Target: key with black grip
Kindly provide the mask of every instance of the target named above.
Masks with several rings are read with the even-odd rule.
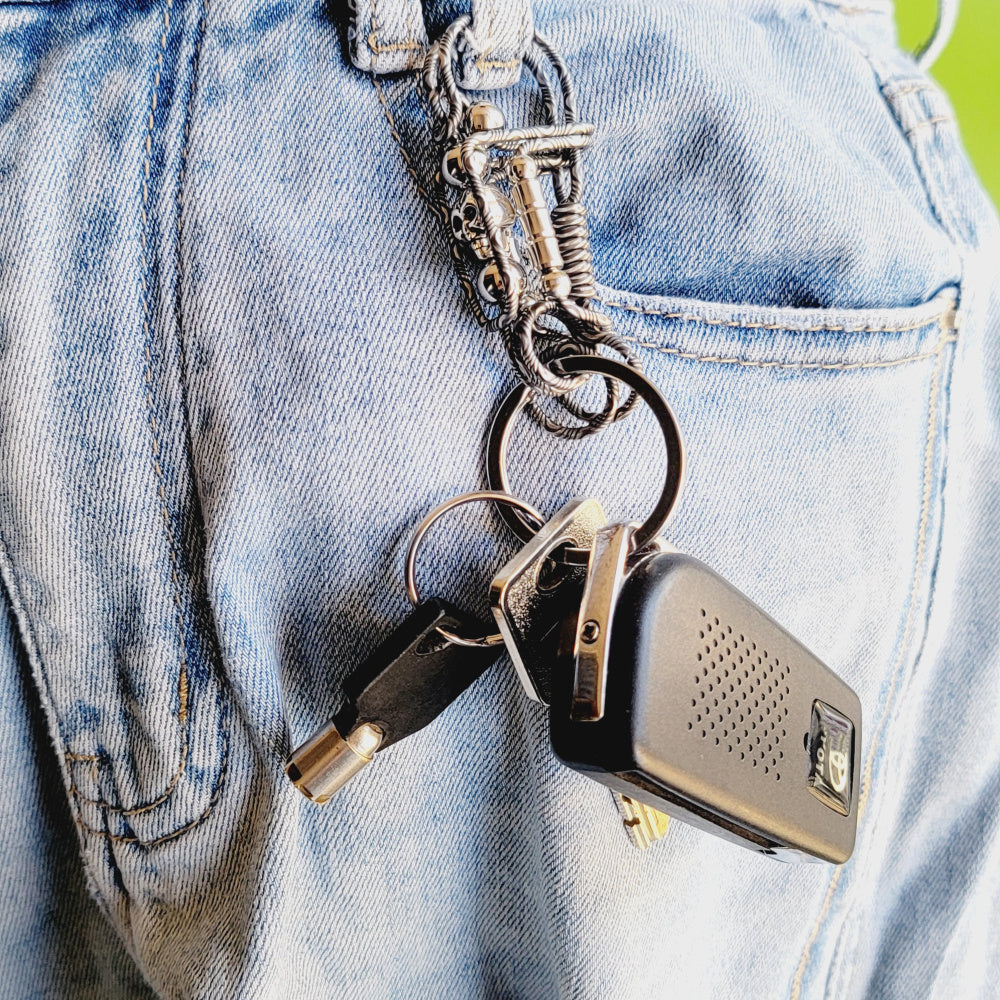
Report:
[[[314,802],[323,803],[373,759],[376,753],[425,727],[436,718],[496,660],[504,647],[459,645],[446,638],[441,632],[472,634],[481,626],[476,620],[441,600],[427,600],[418,605],[402,624],[348,677],[343,687],[348,701],[338,714],[291,755],[285,771],[297,788]]]

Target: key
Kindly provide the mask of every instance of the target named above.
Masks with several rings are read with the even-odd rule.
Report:
[[[624,558],[629,526],[609,525],[598,532],[579,612],[565,621],[550,710],[552,747],[562,760],[622,795],[756,851],[788,860],[822,859],[840,864],[851,856],[855,839],[860,759],[861,705],[851,688],[755,604],[697,559],[671,550]]]
[[[293,753],[285,768],[294,785],[310,800],[323,804],[385,748],[428,725],[467,689],[498,657],[503,646],[468,646],[455,644],[442,636],[439,627],[454,633],[474,634],[479,627],[477,621],[442,600],[428,600],[420,603],[402,624],[349,676],[343,687],[348,700],[345,708]]]
[[[640,850],[644,850],[666,835],[669,825],[669,816],[631,797],[616,793],[615,798],[625,828],[634,843]]]
[[[552,557],[560,549],[591,550],[598,529],[607,522],[600,502],[590,499],[574,499],[562,507],[498,573],[491,585],[491,607],[510,656],[528,697],[548,706],[551,698],[551,671],[558,650],[559,636],[563,620],[578,608],[587,573],[587,565],[558,562]]]

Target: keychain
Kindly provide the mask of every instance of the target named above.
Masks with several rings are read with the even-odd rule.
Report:
[[[457,42],[470,21],[467,16],[457,19],[428,50],[421,76],[441,154],[437,196],[457,271],[476,317],[488,330],[498,333],[521,380],[542,396],[553,397],[578,424],[561,423],[544,412],[533,398],[526,403],[533,418],[556,436],[575,438],[594,433],[631,412],[638,402],[633,392],[620,400],[617,380],[605,377],[606,403],[599,411],[587,411],[568,394],[584,385],[591,374],[568,374],[553,363],[561,355],[595,355],[600,348],[612,351],[638,371],[642,362],[628,344],[615,334],[610,319],[595,307],[596,286],[583,197],[582,151],[591,141],[594,126],[578,121],[575,93],[567,69],[550,44],[537,33],[522,60],[538,84],[544,120],[521,127],[510,127],[498,106],[471,98],[456,85]]]
[[[659,392],[641,373],[609,358],[564,358],[565,370],[618,378],[651,407],[663,433],[669,462],[663,490],[650,516],[642,524],[606,523],[600,504],[592,500],[571,500],[547,524],[533,507],[509,494],[505,454],[513,424],[529,398],[523,386],[508,396],[490,433],[489,490],[461,495],[434,508],[414,531],[406,558],[406,589],[416,611],[347,681],[348,707],[291,756],[287,771],[297,787],[316,801],[324,801],[382,750],[432,721],[495,660],[506,641],[529,697],[549,702],[552,746],[560,759],[622,795],[620,807],[636,843],[648,843],[666,828],[658,814],[665,813],[760,852],[788,859],[820,858],[842,864],[852,853],[856,827],[862,709],[850,687],[740,592],[699,561],[670,549],[657,538],[676,504],[683,475],[683,450],[675,419]],[[500,633],[481,635],[474,620],[441,602],[421,602],[415,583],[415,562],[423,535],[440,516],[461,504],[484,500],[495,501],[526,546],[495,577],[490,590]]]
[[[762,853],[791,860],[818,858],[841,864],[850,857],[856,834],[862,706],[851,688],[756,605],[700,561],[654,542],[676,504],[683,476],[683,455],[677,423],[661,394],[640,372],[606,357],[564,358],[566,372],[590,372],[620,379],[651,407],[664,435],[669,465],[663,490],[651,515],[640,525],[613,522],[595,531],[579,603],[564,619],[556,649],[551,621],[529,610],[542,605],[521,594],[519,606],[530,611],[513,616],[507,596],[512,579],[542,579],[539,572],[529,573],[524,558],[538,542],[534,530],[508,509],[504,519],[526,543],[525,550],[502,570],[493,583],[494,611],[522,662],[527,694],[539,700],[549,691],[552,748],[564,762],[632,799]],[[522,387],[508,395],[490,433],[488,469],[491,488],[509,492],[505,453],[513,423],[527,402],[528,390]],[[555,663],[547,689],[537,680]]]
[[[596,289],[582,196],[581,150],[589,144],[593,127],[579,122],[570,75],[552,47],[537,34],[523,61],[538,83],[545,121],[510,129],[497,106],[468,98],[455,83],[456,43],[470,18],[461,16],[428,50],[421,75],[442,148],[439,194],[458,272],[482,324],[500,334],[523,384],[505,398],[489,434],[487,479],[492,489],[459,495],[432,510],[413,533],[406,559],[406,588],[415,610],[346,680],[346,707],[292,755],[286,769],[296,787],[315,802],[324,802],[387,747],[433,721],[507,648],[528,697],[548,705],[553,749],[564,762],[612,789],[633,842],[644,848],[664,834],[669,815],[767,855],[843,863],[852,853],[856,831],[861,729],[861,704],[851,688],[739,591],[697,560],[673,550],[659,538],[679,496],[685,465],[679,428],[665,399],[642,372],[639,359],[592,303]],[[511,494],[506,469],[507,447],[515,420],[524,409],[552,434],[574,439],[600,430],[630,413],[641,399],[650,407],[663,433],[668,458],[664,486],[653,511],[642,524],[609,523],[598,500],[574,499],[545,524],[537,510]],[[420,601],[414,570],[421,539],[437,518],[463,503],[492,500],[524,546],[491,582],[491,604],[500,632],[486,635],[471,617],[441,601]],[[587,411],[570,395],[595,375],[603,379],[607,398],[599,411]],[[557,422],[538,407],[539,396],[551,396],[577,424]]]

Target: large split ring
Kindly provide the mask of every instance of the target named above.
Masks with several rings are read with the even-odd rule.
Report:
[[[668,520],[681,490],[684,462],[683,447],[677,422],[668,404],[654,384],[635,368],[607,357],[594,355],[559,358],[558,366],[568,374],[588,373],[613,377],[632,389],[652,410],[663,434],[667,455],[667,466],[664,486],[655,507],[634,534],[634,547],[639,550],[655,538]],[[507,453],[514,422],[532,398],[532,389],[523,384],[511,392],[502,403],[490,429],[487,452],[487,479],[491,490],[508,500],[512,499],[507,468]],[[518,501],[500,508],[500,513],[508,525],[526,544],[537,530],[530,519],[523,515]]]

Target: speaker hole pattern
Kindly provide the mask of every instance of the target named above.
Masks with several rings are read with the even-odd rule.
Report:
[[[757,643],[752,636],[740,632],[703,607],[698,635],[691,714],[687,728],[695,736],[724,753],[734,755],[748,767],[781,782],[784,759],[783,744],[787,736],[788,707],[786,701],[790,694],[791,667]]]

